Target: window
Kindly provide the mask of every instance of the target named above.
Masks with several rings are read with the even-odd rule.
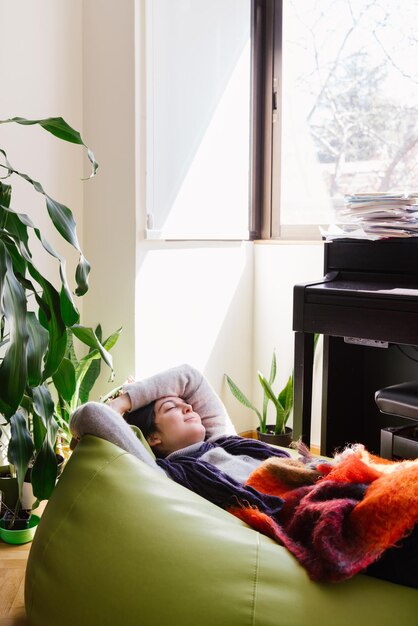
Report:
[[[248,239],[250,143],[251,0],[147,0],[147,188],[148,238],[179,239]]]
[[[386,0],[277,0],[271,4],[275,27],[271,51],[272,63],[271,87],[272,97],[279,100],[281,120],[273,121],[273,126],[281,125],[271,133],[272,170],[271,179],[271,202],[264,205],[262,220],[264,237],[292,236],[312,232],[312,225],[335,221],[338,208],[342,206],[345,194],[373,191],[390,191],[412,192],[418,189],[418,73],[416,61],[418,54],[418,37],[415,26],[418,15],[418,6],[416,0],[407,0],[399,4]]]
[[[391,0],[210,0],[147,0],[147,177],[148,237],[212,239],[257,238],[319,238],[318,225],[334,222],[345,195],[368,191],[418,191],[418,37],[415,26],[418,16],[417,0],[396,3]]]

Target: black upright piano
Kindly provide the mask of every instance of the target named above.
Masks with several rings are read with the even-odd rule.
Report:
[[[324,243],[324,276],[317,281],[295,285],[294,291],[293,328],[295,332],[295,350],[294,379],[295,393],[293,426],[295,438],[301,437],[306,444],[310,445],[314,333],[322,334],[324,338],[320,453],[329,455],[349,443],[362,442],[373,452],[379,453],[381,427],[403,425],[402,418],[381,415],[374,402],[374,391],[385,386],[418,378],[418,239],[393,239],[380,241],[338,240]]]

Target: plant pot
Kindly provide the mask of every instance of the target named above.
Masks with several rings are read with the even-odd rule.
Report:
[[[238,433],[239,436],[245,438],[253,439],[257,440],[258,438],[258,434],[256,430],[254,429],[250,430],[244,431]]]
[[[7,543],[12,544],[22,544],[30,542],[33,538],[40,520],[39,516],[32,514],[29,520],[27,528],[19,530],[12,529],[12,530],[3,527],[4,523],[2,518],[0,521],[0,538]]]
[[[13,511],[7,510],[3,516],[1,522],[2,528],[13,530],[23,530],[27,528],[29,524],[30,518],[30,512],[21,509],[15,518]],[[12,523],[13,521],[13,526],[11,526]]]
[[[280,434],[278,435],[274,434],[274,425],[266,425],[267,433],[261,433],[258,427],[257,429],[258,439],[263,442],[268,444],[273,445],[284,447],[289,447],[292,441],[293,435],[293,430],[289,427],[285,427],[285,433]]]
[[[18,497],[18,485],[17,478],[10,476],[10,465],[0,466],[0,491],[3,494],[1,499],[8,509],[13,510],[16,508]],[[31,476],[31,467],[29,467],[26,473],[23,486],[22,501],[22,509],[31,509],[36,499],[33,495],[32,486],[30,482]],[[57,472],[57,478],[59,478],[62,472],[65,462],[65,457],[57,453],[56,456],[58,465]]]

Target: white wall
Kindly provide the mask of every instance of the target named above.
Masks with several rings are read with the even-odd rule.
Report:
[[[18,116],[32,119],[61,116],[72,126],[81,131],[83,123],[81,89],[82,54],[81,37],[82,30],[81,13],[82,1],[33,0],[0,0],[0,120]],[[72,209],[78,224],[79,240],[83,240],[82,219],[83,191],[83,161],[86,157],[80,146],[62,142],[40,128],[9,124],[0,126],[0,147],[6,150],[10,161],[15,168],[41,182],[46,192]],[[27,213],[42,229],[52,243],[70,259],[68,273],[72,277],[78,255],[53,232],[46,211],[44,200],[24,181],[16,179],[14,183],[14,193],[13,206],[21,212]],[[43,270],[54,283],[58,278],[58,265],[43,251],[36,256]],[[77,304],[81,311],[82,303],[80,299]]]
[[[84,205],[84,227],[86,252],[92,265],[91,289],[84,300],[84,321],[89,325],[101,323],[105,336],[123,326],[121,338],[112,353],[118,382],[135,373],[135,259],[136,255],[135,170],[135,85],[134,0],[123,0],[117,3],[98,0],[83,0],[83,97],[84,131],[86,139],[94,148],[100,171],[95,180],[85,188]],[[97,394],[114,386],[106,384],[108,372],[104,371],[101,384],[97,388]]]
[[[258,407],[262,404],[262,391],[256,375],[258,369],[268,376],[269,374],[273,348],[276,348],[277,364],[277,379],[274,389],[278,391],[283,388],[293,368],[294,344],[294,334],[292,330],[293,306],[293,288],[295,284],[316,280],[323,275],[323,242],[273,242],[271,243],[256,243],[254,247],[254,335],[252,386],[254,398],[258,398]],[[313,445],[320,445],[320,412],[322,357],[322,345],[318,342],[314,368],[313,408],[311,438]],[[274,413],[271,406],[271,415],[274,422]],[[288,424],[292,423],[291,417]]]
[[[224,381],[224,373],[238,377],[248,385],[252,358],[253,286],[253,246],[248,243],[229,243],[149,244],[139,243],[136,290],[137,322],[136,330],[137,358],[136,374],[141,377],[150,375],[162,369],[187,362],[202,370],[224,399],[239,431],[248,428],[244,414],[227,392]]]

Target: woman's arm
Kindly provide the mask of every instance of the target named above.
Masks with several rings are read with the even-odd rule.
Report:
[[[119,400],[119,406],[124,407],[128,411],[137,409],[165,396],[177,396],[183,399],[192,406],[194,411],[198,413],[206,430],[206,439],[223,435],[236,435],[236,431],[221,400],[201,372],[191,366],[186,364],[166,370],[149,378],[124,386],[124,394],[112,402],[112,408],[119,410],[113,403]]]

